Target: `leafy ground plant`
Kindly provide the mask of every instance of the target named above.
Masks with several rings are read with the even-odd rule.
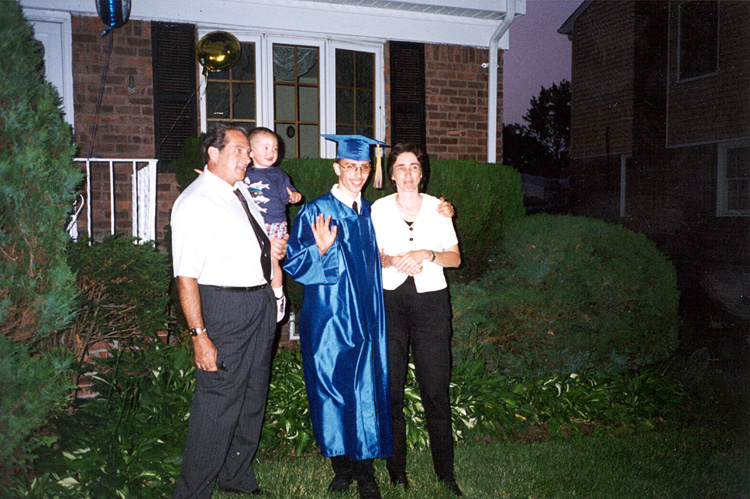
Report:
[[[71,416],[61,415],[53,422],[59,435],[59,448],[40,455],[36,470],[41,474],[29,484],[30,497],[74,497],[78,498],[119,497],[163,497],[171,493],[179,469],[194,385],[194,371],[189,351],[183,347],[157,344],[130,351],[118,351],[110,358],[101,361],[94,389],[101,394],[98,398],[81,402]]]

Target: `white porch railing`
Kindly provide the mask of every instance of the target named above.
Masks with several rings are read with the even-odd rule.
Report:
[[[142,241],[156,240],[156,176],[158,159],[104,158],[74,158],[77,163],[85,165],[86,177],[86,194],[85,203],[87,210],[87,226],[88,234],[92,236],[92,190],[91,179],[92,164],[104,164],[108,167],[109,175],[110,217],[110,233],[114,235],[116,223],[116,195],[124,195],[115,191],[115,165],[130,165],[131,177],[132,236],[137,237]],[[72,238],[77,237],[77,217],[81,207],[77,206],[71,222],[68,226]]]

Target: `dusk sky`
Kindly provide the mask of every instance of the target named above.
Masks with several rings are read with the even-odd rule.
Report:
[[[527,0],[526,14],[515,19],[510,28],[510,49],[503,54],[503,102],[504,106],[503,123],[524,123],[522,117],[527,112],[531,98],[537,96],[542,86],[547,87],[562,80],[571,78],[571,43],[566,36],[560,34],[556,31],[584,0]]]

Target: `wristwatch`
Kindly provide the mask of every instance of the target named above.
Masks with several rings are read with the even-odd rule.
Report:
[[[206,332],[206,328],[204,327],[197,327],[195,328],[191,328],[187,331],[191,334],[190,335],[194,337]]]
[[[431,260],[429,261],[433,262],[434,262],[434,261],[436,257],[436,256],[435,252],[431,250]]]

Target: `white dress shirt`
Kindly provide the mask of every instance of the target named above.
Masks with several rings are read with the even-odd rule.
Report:
[[[242,183],[238,181],[234,187],[205,168],[203,174],[185,189],[174,204],[171,217],[174,275],[196,278],[199,284],[238,287],[256,286],[266,282],[260,264],[260,248],[255,234],[244,210],[233,190],[238,189],[247,200],[249,209],[260,225],[264,227],[263,217]]]
[[[334,184],[332,187],[331,192],[337,199],[346,205],[353,208],[353,203],[356,202],[357,204],[357,214],[361,213],[361,192],[357,194],[356,198],[352,198],[350,195],[343,191],[338,187],[338,184]]]
[[[437,207],[440,203],[439,199],[426,194],[420,194],[422,201],[420,210],[411,227],[405,222],[396,205],[396,193],[373,202],[372,211],[372,220],[376,233],[379,248],[390,256],[411,251],[424,249],[439,252],[458,244],[452,220],[437,213]],[[421,261],[423,271],[414,276],[416,290],[420,293],[439,290],[448,287],[442,266],[428,260]],[[383,287],[387,290],[394,290],[407,279],[409,275],[399,272],[393,265],[383,269]]]

